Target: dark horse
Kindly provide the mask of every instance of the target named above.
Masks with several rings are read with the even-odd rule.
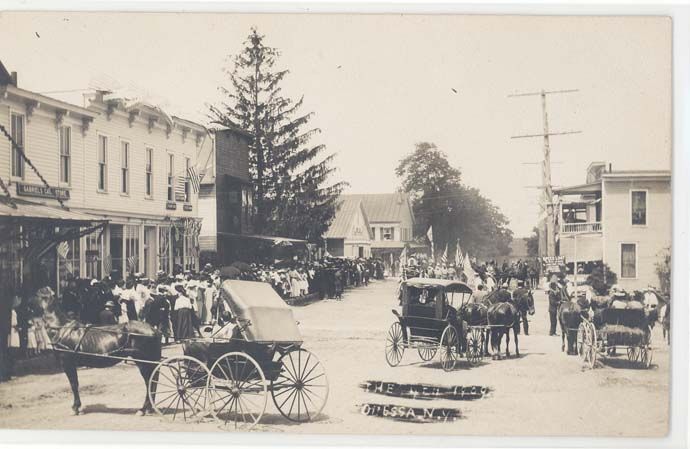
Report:
[[[562,302],[558,310],[558,317],[561,329],[562,339],[562,351],[565,351],[566,339],[567,336],[568,349],[567,354],[572,355],[577,354],[576,343],[576,337],[579,326],[582,321],[582,307],[576,303],[568,301],[569,302]]]
[[[520,331],[521,317],[528,312],[531,316],[535,313],[533,297],[531,291],[529,293],[505,302],[497,302],[489,306],[487,313],[488,322],[491,327],[491,342],[492,350],[496,355],[500,357],[500,349],[501,341],[504,334],[506,337],[506,357],[510,357],[509,345],[510,343],[510,330],[512,327],[515,343],[515,351],[517,356],[520,357],[518,336]]]
[[[74,398],[72,409],[75,415],[79,415],[81,405],[77,371],[77,367],[107,368],[119,364],[125,357],[134,359],[147,387],[153,371],[161,357],[161,334],[145,322],[133,321],[129,323],[104,326],[94,326],[73,320],[68,320],[55,304],[54,295],[37,298],[39,310],[43,311],[43,317],[48,327],[48,333],[57,356],[70,383]],[[153,411],[148,394],[146,394],[143,406],[137,413],[142,415]]]

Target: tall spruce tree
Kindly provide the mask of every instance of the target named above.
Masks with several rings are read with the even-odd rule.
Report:
[[[265,37],[252,28],[241,52],[232,58],[231,68],[226,70],[231,87],[219,87],[226,100],[222,104],[211,107],[211,120],[219,125],[244,129],[253,135],[250,145],[250,176],[254,189],[254,203],[256,207],[254,230],[259,233],[306,239],[315,242],[320,240],[322,235],[328,228],[336,212],[338,198],[346,184],[342,182],[329,183],[329,179],[335,170],[332,164],[335,154],[326,154],[324,144],[310,145],[313,136],[321,132],[318,128],[307,128],[313,113],[301,114],[303,96],[296,101],[283,95],[280,84],[290,70],[275,68],[281,52],[264,44]]]

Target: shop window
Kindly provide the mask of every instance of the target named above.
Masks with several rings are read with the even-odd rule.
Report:
[[[127,273],[137,272],[139,268],[139,233],[140,227],[136,225],[124,225],[125,249],[125,269]]]
[[[643,226],[647,224],[646,215],[647,217],[647,192],[643,190],[632,190],[631,193],[631,205],[632,225]]]
[[[632,243],[622,243],[621,246],[621,278],[637,278],[637,263],[636,244]]]
[[[85,241],[85,263],[86,277],[94,279],[102,279],[101,263],[103,256],[103,244],[102,234],[99,232],[95,232],[86,236]]]
[[[159,241],[158,250],[158,265],[157,269],[165,272],[169,274],[170,268],[170,246],[171,244],[170,227],[160,227],[159,232],[158,243]]]
[[[69,241],[62,242],[57,246],[60,274],[60,279],[65,280],[69,277],[80,278],[80,240],[77,239]],[[60,286],[64,288],[64,284]]]
[[[25,140],[25,119],[24,115],[13,113],[11,115],[11,125],[10,130],[11,136],[15,143],[24,150]],[[11,154],[11,176],[24,179],[24,160],[19,151],[13,147]]]

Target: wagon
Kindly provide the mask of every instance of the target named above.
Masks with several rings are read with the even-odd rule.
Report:
[[[585,365],[591,369],[595,366],[597,358],[613,354],[618,349],[625,349],[628,360],[632,362],[637,362],[647,369],[651,366],[653,351],[651,344],[651,330],[644,309],[626,309],[606,308],[595,311],[591,319],[584,317],[578,328],[577,339],[577,350]]]
[[[267,409],[269,395],[279,414],[290,421],[303,422],[313,420],[321,413],[328,396],[328,382],[324,368],[316,356],[302,347],[303,341],[291,310],[268,283],[234,280],[226,280],[222,285],[221,294],[228,304],[234,317],[234,322],[214,333],[211,337],[188,340],[183,343],[184,355],[171,357],[157,365],[149,383],[149,397],[156,412],[171,420],[192,420],[215,419],[234,429],[247,430],[259,422]]]
[[[470,300],[472,289],[466,284],[459,281],[422,278],[411,278],[401,283],[401,298],[402,314],[394,309],[393,313],[397,319],[390,327],[387,335],[385,353],[387,363],[391,366],[397,366],[401,362],[405,349],[416,349],[422,361],[431,361],[438,353],[442,368],[446,371],[452,370],[461,354],[461,349],[465,347],[468,360],[473,364],[477,363],[482,357],[483,332],[479,329],[471,328],[463,321],[459,309]]]

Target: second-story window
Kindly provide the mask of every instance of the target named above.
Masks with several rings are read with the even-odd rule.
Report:
[[[60,183],[69,184],[71,179],[71,128],[67,126],[61,126],[59,129],[59,138],[60,160]]]
[[[24,115],[12,113],[11,116],[11,136],[16,144],[24,150],[24,146],[25,128],[24,124],[25,122]],[[18,150],[13,147],[11,154],[11,176],[24,179],[24,160]]]
[[[174,201],[174,154],[168,154],[167,169],[167,201]]]
[[[632,225],[643,226],[647,224],[646,220],[647,212],[647,192],[643,190],[638,191],[631,191],[631,203]]]
[[[146,148],[146,165],[145,169],[146,169],[145,175],[146,189],[146,197],[152,197],[153,193],[153,148]]]
[[[385,228],[381,228],[381,240],[394,240],[394,228],[392,227],[383,227]]]
[[[98,138],[98,165],[98,190],[103,191],[107,191],[107,160],[108,138],[105,136],[100,135]]]
[[[130,154],[129,147],[129,143],[122,141],[121,144],[121,193],[125,194],[129,193],[129,161]]]
[[[185,195],[185,202],[190,202],[191,198],[191,186],[189,174],[190,164],[190,160],[189,158],[185,158],[185,171],[184,175],[185,179],[184,187]]]

